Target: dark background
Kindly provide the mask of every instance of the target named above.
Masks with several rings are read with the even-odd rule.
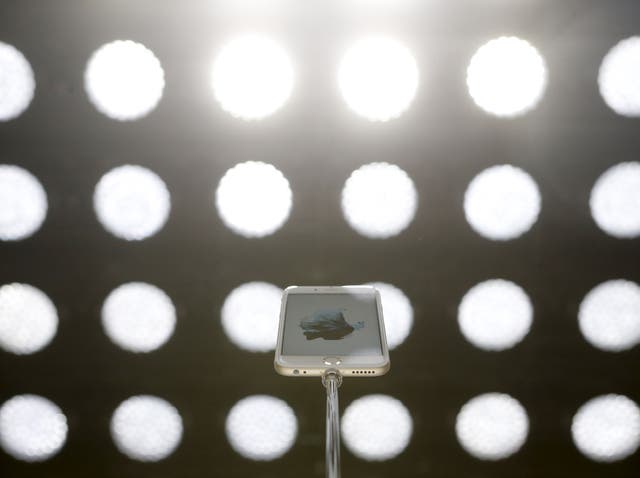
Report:
[[[640,454],[610,465],[594,463],[579,453],[571,441],[570,421],[578,406],[599,393],[622,393],[639,402],[639,348],[619,354],[599,351],[584,340],[577,327],[577,309],[586,292],[602,281],[619,277],[640,282],[640,241],[612,239],[595,226],[587,203],[594,180],[612,164],[639,159],[640,121],[615,115],[603,102],[597,88],[597,72],[603,56],[619,40],[640,33],[640,1],[563,0],[367,1],[350,0],[202,1],[45,1],[1,0],[0,40],[18,48],[30,62],[36,77],[36,96],[23,116],[0,125],[0,162],[22,166],[38,177],[48,194],[49,210],[42,228],[30,239],[0,244],[0,283],[25,282],[42,289],[57,305],[60,321],[57,337],[43,351],[25,357],[0,352],[0,403],[19,393],[41,394],[60,406],[70,422],[67,443],[58,455],[41,464],[26,464],[0,452],[0,474],[4,477],[295,477],[324,475],[324,391],[319,381],[276,376],[272,354],[250,354],[231,344],[221,328],[219,312],[226,294],[245,281],[264,280],[278,285],[388,282],[401,288],[414,304],[415,320],[411,336],[392,353],[392,371],[384,378],[347,380],[340,391],[342,407],[366,393],[386,393],[403,401],[414,419],[413,438],[405,452],[388,462],[368,463],[343,450],[344,477],[632,477],[640,471]],[[217,51],[230,35],[255,30],[267,33],[288,48],[298,77],[291,99],[273,116],[257,123],[234,119],[216,104],[209,84],[211,65]],[[351,41],[366,33],[386,33],[399,39],[413,52],[420,69],[420,86],[412,107],[397,120],[372,124],[349,111],[338,93],[335,78],[338,60]],[[464,81],[469,58],[482,43],[504,34],[515,34],[535,44],[547,62],[550,83],[537,110],[510,121],[489,116],[472,103]],[[150,48],[164,65],[166,88],[157,109],[138,122],[116,122],[96,112],[83,91],[83,71],[92,51],[115,39],[132,39]],[[339,192],[351,171],[371,161],[394,161],[413,178],[419,193],[418,215],[406,231],[390,240],[370,240],[355,233],[342,218]],[[228,167],[249,159],[273,163],[290,181],[294,198],[292,214],[282,229],[263,239],[246,239],[227,230],[215,211],[212,192]],[[531,173],[542,193],[541,218],[525,236],[511,242],[492,242],[477,235],[465,221],[461,199],[470,180],[485,167],[506,162]],[[169,221],[159,233],[141,242],[125,242],[109,234],[98,223],[92,208],[93,186],[106,171],[125,162],[149,167],[167,183],[173,201]],[[489,278],[506,278],[524,287],[535,307],[532,332],[516,348],[498,353],[483,352],[466,342],[457,328],[456,311],[460,299],[472,285]],[[99,314],[104,297],[119,284],[138,279],[166,290],[179,310],[174,337],[156,352],[136,355],[117,348],[103,333]],[[509,393],[523,404],[530,418],[530,434],[523,448],[511,458],[491,463],[470,457],[457,442],[453,425],[459,408],[474,395],[494,391]],[[110,414],[123,399],[141,393],[158,395],[179,408],[185,427],[182,443],[173,455],[158,463],[137,463],[118,452],[109,435]],[[299,435],[293,448],[280,459],[265,464],[246,460],[232,450],[224,434],[224,418],[235,401],[258,392],[286,399],[299,419]]]

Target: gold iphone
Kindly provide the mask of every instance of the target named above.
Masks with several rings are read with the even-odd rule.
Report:
[[[278,373],[289,376],[322,376],[327,369],[336,369],[345,377],[361,377],[383,375],[390,369],[390,363],[379,292],[372,286],[293,286],[286,288],[283,294],[274,366]]]

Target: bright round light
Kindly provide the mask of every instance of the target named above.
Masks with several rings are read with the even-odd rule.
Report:
[[[273,460],[282,456],[292,447],[296,439],[298,426],[296,417],[293,411],[285,401],[266,395],[253,395],[240,400],[232,408],[227,416],[225,428],[228,441],[235,451],[246,458],[259,461],[266,461]]]
[[[607,351],[616,352],[627,350],[640,343],[640,286],[634,282],[623,280],[611,280],[600,284],[591,290],[585,297],[580,305],[578,316],[580,330],[587,341],[597,348]]]
[[[342,434],[346,446],[353,454],[363,459],[371,461],[380,461],[392,459],[403,452],[410,442],[413,428],[413,421],[406,407],[398,400],[387,395],[376,394],[365,396],[353,401],[345,410],[341,420]]]
[[[458,323],[465,338],[474,345],[482,349],[490,351],[501,351],[512,347],[519,343],[529,332],[533,317],[533,308],[530,300],[524,290],[514,283],[509,281],[497,279],[482,282],[474,286],[465,294],[458,308]]]
[[[542,97],[547,83],[547,70],[544,60],[537,50],[526,41],[515,37],[501,37],[490,41],[478,49],[472,58],[467,69],[467,84],[470,96],[479,107],[491,114],[501,117],[513,117],[525,114],[536,106]]]
[[[608,394],[591,399],[580,408],[574,417],[571,428],[573,440],[577,448],[586,456],[594,461],[605,462],[612,462],[621,460],[634,453],[640,445],[640,409],[636,403],[622,395]]]
[[[359,41],[347,51],[340,64],[338,74],[339,88],[348,106],[359,115],[373,121],[386,121],[400,116],[410,105],[416,94],[419,76],[417,64],[410,51],[400,43],[390,38],[382,37],[371,37]]]
[[[7,453],[20,460],[30,462],[38,462],[46,460],[59,452],[65,443],[68,430],[67,421],[65,416],[59,407],[49,400],[40,396],[27,394],[15,396],[4,403],[0,409],[0,444]]]
[[[376,288],[380,293],[383,312],[385,330],[389,349],[393,349],[405,341],[411,331],[413,323],[413,309],[411,303],[402,290],[390,284],[378,282],[367,284]]]
[[[386,163],[372,163],[362,166],[351,173],[342,190],[342,211],[349,225],[359,233],[367,237],[375,239],[385,239],[398,234],[408,227],[415,215],[417,207],[418,195],[413,182],[406,172],[395,165]]]
[[[176,408],[166,401],[158,397],[147,395],[137,395],[122,402],[115,411],[111,420],[111,435],[118,449],[124,454],[133,459],[146,462],[153,462],[161,460],[170,455],[178,446],[181,440],[183,432],[182,420]]]
[[[6,43],[0,42],[0,121],[7,121],[16,118],[26,110],[33,98],[35,89],[35,80],[33,71],[28,61],[21,52],[14,47]]]
[[[149,352],[162,346],[170,337],[174,330],[176,322],[176,310],[170,298],[160,289],[150,284],[139,282],[131,282],[118,287],[111,292],[105,301],[102,308],[102,325],[108,337],[117,345],[132,352]]]
[[[618,114],[631,117],[640,116],[640,36],[634,36],[621,41],[612,48],[605,56],[599,70],[598,82],[601,95],[608,106]]]
[[[164,72],[159,61],[153,53],[143,45],[129,40],[123,41],[119,40],[104,45],[94,52],[88,62],[85,72],[85,88],[89,98],[98,111],[112,119],[122,121],[137,120],[147,115],[156,107],[162,96],[165,83],[164,78]]]
[[[160,177],[150,170],[140,166],[130,165],[124,165],[113,169],[103,176],[96,186],[94,194],[94,208],[98,218],[107,231],[122,239],[129,240],[141,240],[153,235],[161,229],[167,220],[171,205],[170,194],[165,184]]]
[[[488,393],[475,397],[467,402],[461,409],[456,418],[456,435],[461,446],[470,454],[482,460],[500,460],[512,455],[520,449],[526,440],[528,434],[529,424],[527,413],[518,401],[507,394],[495,393]]]
[[[40,350],[50,343],[56,333],[58,324],[58,316],[55,306],[48,296],[40,290],[30,285],[18,283],[13,283],[0,286],[0,345],[4,350],[16,354],[30,354]]]
[[[272,234],[284,224],[289,216],[292,205],[292,194],[288,181],[280,171],[273,166],[262,162],[250,161],[238,164],[227,171],[218,184],[215,196],[216,208],[225,225],[238,234],[247,237],[261,237]]]
[[[212,84],[215,97],[223,109],[234,116],[247,120],[261,119],[274,113],[288,100],[294,85],[294,74],[291,62],[286,52],[275,42],[267,37],[252,34],[239,37],[226,44],[217,57],[213,65]]]
[[[263,282],[248,282],[234,289],[226,298],[221,311],[222,325],[227,336],[234,344],[243,349],[252,352],[266,352],[274,350],[276,346],[282,290],[277,286]]]
[[[23,239],[32,235],[39,229],[46,216],[48,205],[45,190],[37,179],[25,169],[12,165],[0,165],[0,240],[6,241]]]
[[[640,236],[640,162],[628,162],[618,164],[610,168],[599,177],[591,191],[590,202],[591,213],[597,225],[606,233],[617,238],[634,238]]]
[[[530,175],[521,169],[510,165],[497,165],[486,169],[479,173],[470,183],[465,193],[464,202],[464,208],[466,220],[476,232],[488,239],[495,240],[509,240],[517,238],[528,231],[537,220],[541,207],[541,198],[537,185]]]

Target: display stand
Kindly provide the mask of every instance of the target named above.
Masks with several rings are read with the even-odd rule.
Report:
[[[334,369],[327,369],[322,377],[322,382],[326,390],[327,399],[326,400],[326,478],[340,478],[340,434],[338,389],[342,382],[342,377],[338,370]]]

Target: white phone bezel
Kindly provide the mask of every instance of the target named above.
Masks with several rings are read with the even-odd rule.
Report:
[[[327,369],[338,369],[343,376],[355,376],[359,377],[381,375],[385,374],[389,369],[390,363],[380,297],[379,293],[373,286],[290,286],[284,290],[282,298],[277,341],[274,364],[276,370],[279,374],[289,376],[322,376]],[[328,364],[325,360],[327,356],[311,356],[285,355],[281,353],[282,347],[285,315],[288,296],[294,294],[348,294],[361,293],[365,291],[374,291],[378,318],[378,328],[380,332],[380,338],[382,354],[370,356],[353,356],[329,357]],[[336,363],[335,358],[339,359],[339,363]]]

